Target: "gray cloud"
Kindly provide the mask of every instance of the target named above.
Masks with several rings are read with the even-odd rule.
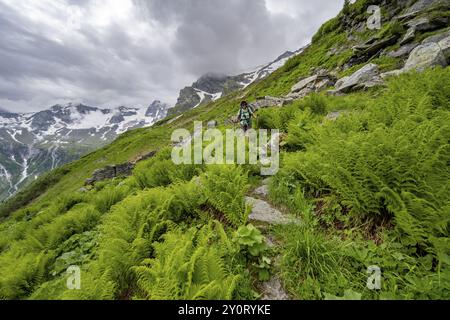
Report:
[[[42,109],[59,102],[80,101],[94,105],[108,106],[129,105],[148,105],[154,98],[172,102],[176,100],[179,89],[191,83],[204,73],[211,72],[233,74],[269,61],[285,51],[297,49],[306,43],[320,24],[337,13],[343,1],[317,0],[313,2],[306,0],[124,0],[114,2],[103,0],[24,0],[20,1],[0,0],[0,107],[15,111],[28,111]]]

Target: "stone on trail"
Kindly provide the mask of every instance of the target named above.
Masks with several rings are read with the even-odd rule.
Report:
[[[278,210],[274,208],[268,203],[265,201],[257,199],[250,197],[246,197],[246,203],[252,206],[252,211],[248,219],[252,222],[257,222],[266,223],[274,225],[298,224],[300,222],[295,219],[283,214]]]
[[[263,197],[267,197],[269,194],[269,189],[268,185],[262,185],[262,186],[258,188],[253,192],[257,195]]]
[[[290,300],[289,296],[288,295],[285,291],[282,285],[280,280],[275,277],[270,280],[266,282],[261,285],[261,290],[263,294],[262,300],[267,301],[273,300],[277,301]]]

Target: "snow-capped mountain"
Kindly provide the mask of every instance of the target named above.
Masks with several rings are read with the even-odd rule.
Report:
[[[293,52],[288,51],[272,62],[235,76],[230,76],[214,74],[207,74],[203,76],[191,86],[181,90],[176,106],[172,109],[166,104],[156,100],[147,108],[136,108],[122,107],[111,109],[93,107],[81,104],[56,105],[46,110],[34,113],[21,114],[8,112],[0,108],[0,201],[15,193],[22,187],[42,174],[64,164],[77,159],[85,154],[111,142],[120,134],[132,129],[149,126],[169,115],[179,114],[207,103],[216,100],[229,93],[244,89],[251,84],[264,78],[281,67],[293,56],[300,53],[303,49]]]
[[[136,108],[122,107],[111,109],[106,109],[88,106],[81,104],[56,105],[46,110],[33,113],[20,114],[0,111],[0,200],[4,199],[17,191],[24,185],[38,176],[63,164],[74,160],[87,153],[112,141],[120,134],[132,129],[149,126],[166,117],[169,106],[159,101],[155,101],[147,108]]]
[[[196,82],[180,91],[180,94],[176,106],[169,110],[169,115],[173,115],[182,113],[186,111],[219,99],[224,95],[235,91],[244,89],[251,84],[263,79],[281,67],[292,57],[303,51],[303,48],[294,52],[288,51],[267,65],[261,66],[236,76],[229,76],[210,73],[203,76]]]

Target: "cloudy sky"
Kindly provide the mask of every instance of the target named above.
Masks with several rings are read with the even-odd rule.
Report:
[[[145,106],[158,99],[171,103],[175,102],[180,89],[190,84],[207,72],[236,74],[272,60],[287,50],[295,50],[306,44],[321,24],[338,13],[344,1],[338,0],[93,0],[0,0],[0,108],[18,112],[27,112],[46,108],[56,103],[81,102],[96,106],[115,107],[120,105],[135,106]]]

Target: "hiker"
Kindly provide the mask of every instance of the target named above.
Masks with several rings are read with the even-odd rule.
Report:
[[[246,101],[242,101],[238,115],[238,121],[239,121],[244,132],[252,128],[252,118],[256,116],[255,115],[253,108],[251,106],[250,107]]]

